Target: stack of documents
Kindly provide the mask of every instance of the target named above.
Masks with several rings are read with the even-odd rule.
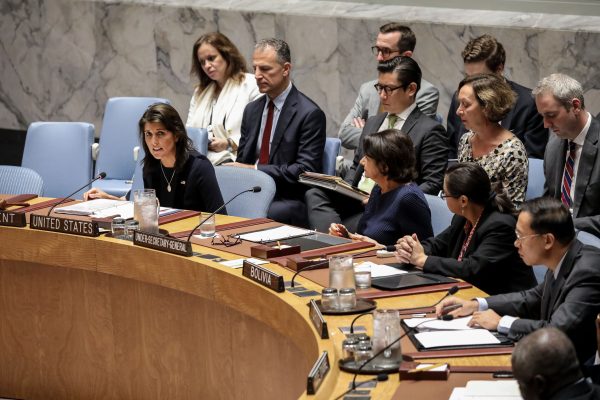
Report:
[[[96,200],[86,201],[72,205],[56,208],[53,212],[60,214],[87,216],[98,218],[112,217],[119,216],[125,219],[130,219],[134,218],[134,207],[133,202],[123,200],[97,199]],[[181,211],[177,209],[165,207],[161,207],[160,210],[159,216],[169,215]]]
[[[286,225],[285,225],[274,228],[271,228],[253,232],[238,235],[240,239],[252,242],[263,243],[271,242],[310,235],[314,233],[314,231],[304,229]]]
[[[465,387],[455,387],[449,399],[450,400],[522,400],[518,385],[516,380],[502,380],[500,381],[469,381]]]
[[[410,328],[415,328],[418,332],[414,336],[424,349],[429,349],[453,347],[474,346],[501,345],[501,341],[486,329],[478,329],[467,326],[472,316],[470,316],[447,321],[439,320],[435,318],[412,318],[404,319],[403,322]]]

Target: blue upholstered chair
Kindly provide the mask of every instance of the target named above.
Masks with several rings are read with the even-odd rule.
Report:
[[[440,197],[427,194],[424,195],[428,203],[429,207],[431,211],[431,218],[434,236],[436,236],[448,227],[449,227],[453,216],[453,214],[448,208],[445,200],[441,199]]]
[[[228,214],[247,218],[259,218],[266,217],[270,205],[274,197],[276,188],[274,180],[268,175],[261,171],[250,169],[226,166],[217,166],[215,169],[217,179],[221,192],[224,201],[227,202],[242,190],[249,189],[255,186],[260,186],[262,190],[257,193],[245,193],[226,206]]]
[[[436,113],[434,117],[434,118],[438,123],[443,124],[444,118],[443,120],[443,116],[439,113]]]
[[[526,193],[526,199],[530,199],[539,197],[543,195],[544,191],[545,178],[543,166],[543,160],[532,158],[527,159],[529,163],[528,174],[528,183]]]
[[[198,128],[186,126],[186,130],[188,135],[194,144],[194,148],[201,154],[206,156],[208,151],[208,131],[204,128]]]
[[[336,159],[339,154],[341,146],[341,140],[337,138],[333,138],[327,137],[325,144],[323,158],[323,173],[329,175],[336,175]]]
[[[43,179],[38,173],[31,169],[23,167],[16,166],[0,165],[0,193],[5,194],[12,194],[16,195],[25,194],[33,194],[42,195],[43,183]],[[73,188],[74,191],[77,188]]]
[[[22,162],[22,166],[34,170],[42,177],[44,183],[43,195],[50,197],[63,197],[68,195],[79,187],[83,186],[92,179],[92,167],[91,148],[94,136],[94,128],[92,124],[80,122],[35,122],[28,127]],[[81,198],[84,191],[89,190],[89,186],[78,193],[73,197]]]
[[[169,103],[168,99],[149,97],[114,97],[107,100],[99,142],[99,153],[96,165],[96,174],[100,172],[106,172],[106,178],[100,181],[96,181],[93,186],[101,189],[110,194],[121,197],[130,191],[136,163],[133,157],[133,148],[139,145],[139,129],[138,124],[141,117],[149,105],[156,103]]]

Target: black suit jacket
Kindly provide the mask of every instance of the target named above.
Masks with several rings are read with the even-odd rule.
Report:
[[[600,399],[600,388],[597,386],[585,380],[584,380],[568,385],[552,395],[548,400],[596,400]]]
[[[544,128],[542,119],[538,112],[533,98],[531,89],[527,88],[509,80],[506,81],[517,95],[517,100],[514,106],[506,117],[501,121],[501,125],[506,129],[514,133],[524,144],[529,157],[542,159],[548,138],[548,130]],[[457,93],[456,91],[452,97],[447,119],[447,127],[448,135],[452,152],[450,158],[456,158],[459,139],[467,131],[456,113],[458,106]]]
[[[306,186],[298,183],[298,176],[305,171],[320,172],[322,168],[322,161],[326,135],[326,117],[322,110],[311,100],[293,86],[282,108],[273,136],[271,144],[268,164],[258,165],[258,169],[270,175],[275,181],[278,197],[297,197],[302,195]],[[241,135],[236,162],[255,164],[257,160],[256,148],[261,123],[262,115],[267,99],[266,95],[254,101],[249,103],[244,110],[241,128]]]
[[[528,289],[534,287],[536,282],[532,269],[524,264],[514,246],[516,220],[512,215],[486,210],[479,221],[470,243],[463,256],[462,262],[457,260],[464,242],[467,236],[464,229],[466,219],[459,215],[454,216],[450,226],[435,237],[422,242],[424,250],[428,256],[423,269],[426,272],[461,278],[489,294],[496,294]]]
[[[547,326],[552,326],[560,329],[567,334],[574,344],[580,364],[582,364],[595,354],[597,346],[595,320],[600,310],[600,249],[584,245],[575,239],[569,248],[565,256],[559,272],[558,278],[554,282],[553,271],[548,271],[543,282],[530,290],[494,296],[487,298],[488,306],[500,315],[507,315],[519,317],[512,325],[508,334],[511,339],[518,340],[533,331]]]
[[[587,231],[600,237],[600,156],[599,152],[600,142],[600,121],[592,117],[591,123],[582,150],[575,182],[575,198],[573,204],[573,215],[576,228]],[[544,159],[545,187],[545,195],[561,199],[561,185],[567,149],[567,140],[558,138],[556,135],[552,134],[546,150]]]
[[[422,113],[417,106],[408,116],[401,130],[411,138],[415,149],[416,165],[418,176],[416,181],[424,193],[437,195],[442,188],[444,173],[447,165],[448,143],[443,126],[433,119]],[[359,146],[355,153],[353,164],[347,173],[344,179],[353,186],[357,185],[365,169],[360,165],[360,161],[364,155],[363,142],[365,136],[378,131],[388,114],[387,111],[367,119],[359,140]]]

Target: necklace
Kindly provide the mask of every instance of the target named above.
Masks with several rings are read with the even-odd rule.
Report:
[[[167,177],[164,171],[162,163],[160,163],[161,170],[166,182],[167,182],[167,190],[170,194],[171,190],[171,183],[174,177],[175,172],[175,168],[174,167],[173,173],[170,179],[167,179]]]

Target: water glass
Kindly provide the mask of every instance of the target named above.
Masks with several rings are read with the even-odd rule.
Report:
[[[400,315],[398,310],[386,309],[379,309],[374,311],[373,316],[373,350],[375,354],[389,345],[394,341],[399,338],[401,334],[400,325]],[[384,360],[387,359],[392,363],[396,362],[401,359],[400,340],[383,352]]]
[[[362,263],[354,267],[354,276],[357,289],[367,289],[371,287],[371,266],[367,263]]]
[[[128,240],[133,240],[135,231],[139,231],[139,223],[138,221],[134,219],[135,220],[130,220],[126,221],[125,228],[125,238]]]
[[[140,231],[153,234],[158,234],[159,232],[158,220],[160,207],[158,198],[156,197],[156,193],[154,189],[143,189],[139,190],[134,190],[133,194],[134,202],[134,219],[139,222]]]
[[[215,219],[215,215],[211,213],[202,213],[200,216],[200,221],[204,221],[207,217],[207,220],[200,225],[200,236],[204,238],[211,238],[215,236],[216,230]]]
[[[112,236],[113,238],[122,239],[126,238],[126,236],[125,219],[121,217],[115,217],[117,218],[113,218],[111,225],[111,230]]]
[[[338,289],[349,288],[356,288],[354,276],[353,263],[353,257],[350,255],[335,255],[330,257],[329,262],[329,287]]]
[[[350,310],[355,308],[357,303],[356,292],[354,288],[344,288],[339,290],[338,305],[340,310]]]
[[[334,310],[338,309],[338,290],[334,288],[324,288],[322,291],[321,304],[324,309],[329,310]]]

